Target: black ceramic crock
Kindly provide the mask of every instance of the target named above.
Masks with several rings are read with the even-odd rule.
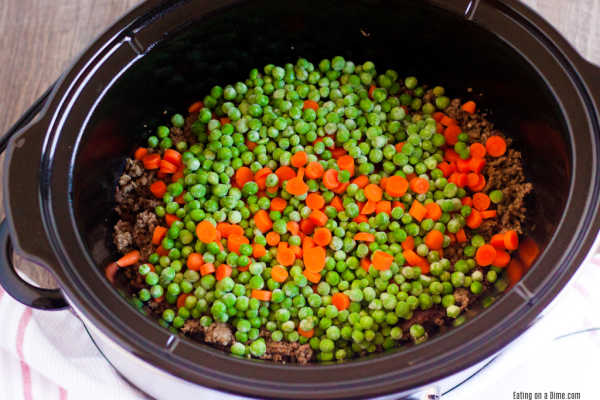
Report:
[[[99,339],[110,343],[108,357],[125,376],[157,398],[165,394],[153,384],[171,377],[176,391],[203,387],[250,397],[299,398],[403,397],[488,359],[520,335],[562,289],[593,246],[600,224],[598,213],[600,134],[599,128],[600,70],[582,59],[556,31],[531,10],[516,1],[472,0],[395,0],[245,1],[229,0],[167,1],[149,0],[133,10],[97,39],[60,79],[51,92],[25,120],[41,109],[38,116],[9,141],[5,165],[4,194],[7,217],[0,230],[0,281],[7,291],[23,303],[46,310],[71,306]],[[524,155],[527,174],[536,187],[530,205],[532,234],[544,251],[522,281],[487,310],[463,325],[418,346],[343,363],[301,366],[239,359],[204,345],[174,335],[135,310],[103,277],[102,267],[116,256],[110,238],[115,216],[112,211],[114,186],[126,157],[161,118],[201,98],[213,84],[241,80],[251,67],[293,61],[300,56],[314,60],[339,54],[358,63],[372,59],[379,68],[394,68],[404,75],[416,75],[424,82],[444,84],[451,95],[475,98],[481,108],[493,110],[490,118],[513,139]],[[9,259],[12,249],[51,270],[60,284],[60,290],[46,291],[30,287],[16,277]],[[125,353],[140,366],[151,368],[151,376],[135,377],[130,362],[116,359],[115,350]]]

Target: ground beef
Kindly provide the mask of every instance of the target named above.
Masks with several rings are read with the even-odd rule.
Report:
[[[306,364],[312,360],[313,352],[309,344],[300,345],[298,342],[283,342],[267,341],[267,349],[265,354],[260,358],[271,360],[275,362],[285,363],[288,362],[296,362],[302,364]]]
[[[455,290],[454,295],[455,300],[458,304],[462,310],[466,309],[467,307],[470,303],[473,298],[471,292],[468,290],[464,288],[460,288]]]
[[[141,161],[131,159],[127,159],[124,173],[119,179],[115,195],[115,200],[117,204],[115,210],[122,220],[135,224],[137,214],[142,211],[148,210],[152,210],[161,203],[152,194],[149,189],[149,186],[154,180],[155,171],[151,171],[145,170]]]
[[[158,224],[158,219],[154,212],[147,210],[137,213],[136,220],[133,232],[133,239],[137,249],[139,249],[141,254],[141,258],[145,260],[153,253],[152,236],[154,229]]]
[[[205,331],[205,342],[225,347],[232,344],[234,340],[234,336],[231,329],[227,324],[223,323],[212,323]]]
[[[131,250],[131,247],[133,243],[133,236],[132,232],[133,230],[132,225],[128,222],[120,219],[114,227],[113,239],[118,251],[121,253],[125,253]]]
[[[441,308],[432,308],[427,310],[415,310],[412,317],[400,324],[400,326],[403,332],[403,339],[407,340],[411,337],[409,335],[410,327],[414,324],[418,324],[423,326],[429,335],[436,332],[435,331],[445,324],[445,311]]]
[[[201,324],[199,319],[188,319],[184,324],[181,330],[182,333],[193,338],[198,338],[199,335],[201,339],[204,335],[205,329]]]

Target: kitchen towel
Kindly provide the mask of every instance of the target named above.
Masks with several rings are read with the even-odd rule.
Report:
[[[542,392],[546,391],[580,393],[582,399],[598,399],[595,374],[600,368],[600,330],[600,314],[597,309],[600,302],[600,255],[597,254],[585,263],[551,306],[546,315],[532,333],[500,355],[498,360],[468,383],[448,393],[443,399],[513,399],[513,391]],[[23,400],[109,399],[114,400],[146,399],[144,395],[126,383],[111,367],[94,345],[80,320],[70,311],[47,312],[35,310],[21,305],[0,289],[0,312],[2,324],[0,330],[0,399]],[[556,365],[555,360],[561,360],[560,365]]]

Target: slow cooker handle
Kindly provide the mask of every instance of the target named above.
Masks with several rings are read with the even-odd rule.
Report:
[[[59,310],[68,307],[68,304],[58,289],[45,289],[36,287],[23,280],[17,273],[12,262],[13,248],[11,242],[9,225],[7,220],[3,219],[0,223],[0,285],[12,297],[21,303],[27,306],[38,309],[47,310]],[[22,116],[4,135],[0,137],[0,153],[4,152],[10,139],[34,119],[43,107],[54,85],[52,85]]]

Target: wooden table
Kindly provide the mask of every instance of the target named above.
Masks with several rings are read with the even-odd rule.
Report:
[[[6,131],[13,123],[49,85],[53,83],[83,49],[121,15],[143,0],[2,0],[0,4],[0,132]],[[600,64],[600,0],[524,0],[524,2],[537,10],[552,23],[590,60]],[[38,268],[18,262],[31,278],[45,287],[53,287],[52,279]]]

